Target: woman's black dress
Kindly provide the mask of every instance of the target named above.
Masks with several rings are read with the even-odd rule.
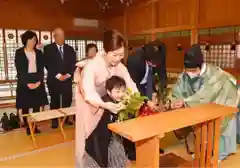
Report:
[[[37,108],[41,106],[49,104],[48,103],[47,95],[46,93],[44,81],[44,58],[42,52],[39,50],[35,49],[36,57],[36,64],[37,72],[35,73],[29,73],[28,68],[28,59],[24,51],[24,48],[21,48],[16,51],[15,56],[15,65],[17,72],[17,79],[16,100],[16,107],[17,109],[28,108]],[[35,89],[29,89],[27,85],[29,83],[34,83],[38,82],[39,80],[41,83],[39,87]]]

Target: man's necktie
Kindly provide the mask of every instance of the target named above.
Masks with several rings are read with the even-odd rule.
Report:
[[[153,67],[149,66],[148,76],[147,77],[146,92],[146,96],[151,100],[152,100],[153,86],[153,75],[152,68]]]
[[[60,46],[59,49],[60,55],[61,53],[61,57],[63,60],[63,46]]]

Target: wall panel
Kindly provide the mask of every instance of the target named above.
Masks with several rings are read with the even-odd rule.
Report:
[[[59,0],[0,0],[0,28],[21,29],[28,30],[26,29],[37,30],[51,30],[56,27],[60,27],[64,28],[68,33],[69,31],[71,36],[78,36],[79,34],[87,36],[85,30],[90,28],[82,28],[74,27],[73,22],[73,18],[78,17],[85,17],[84,13],[91,13],[91,11],[95,10],[94,14],[100,12],[98,7],[96,2],[84,2],[84,6],[89,10],[81,10],[78,8],[84,8],[81,6],[79,7],[79,0],[70,0],[62,5]],[[94,31],[98,32],[100,31],[91,29],[87,33],[91,35]],[[95,6],[90,4],[96,4]],[[91,8],[88,7],[91,5]]]
[[[239,12],[240,0],[153,0],[143,4],[125,9],[126,25],[128,37],[137,36],[144,36],[147,34],[151,36],[153,31],[153,36],[159,33],[163,33],[187,30],[192,30],[192,32],[200,32],[198,42],[204,44],[204,43],[217,44],[226,44],[230,45],[234,40],[234,33],[240,32],[240,27],[239,29],[240,21]],[[191,41],[191,37],[190,35],[184,37],[176,35],[177,36],[159,37],[165,44],[167,48],[167,68],[183,68],[183,56],[184,51],[180,52],[176,50],[177,45],[181,43],[183,50],[184,50],[190,47]],[[230,70],[232,72],[240,72],[240,59],[235,59],[235,67]],[[207,28],[210,33],[206,34],[201,28]],[[135,46],[139,46],[134,44],[130,39],[128,44]],[[150,38],[146,38],[146,42],[150,41]],[[209,29],[212,28],[217,30]],[[195,37],[199,36],[191,36]]]
[[[125,12],[127,15],[127,30],[128,34],[141,34],[146,32],[150,32],[153,25],[156,25],[156,28],[168,28],[186,26],[196,26],[199,28],[217,27],[224,26],[236,25],[240,25],[239,8],[240,4],[240,0],[177,0],[153,0],[153,6],[151,2],[140,4],[136,6],[125,8]],[[177,29],[173,31],[178,31]]]
[[[197,0],[159,0],[157,4],[157,8],[158,7],[156,11],[157,12],[156,16],[157,20],[157,26],[158,28],[167,27],[171,27],[183,25],[190,25],[194,24],[195,15],[196,1]]]
[[[141,6],[128,8],[126,11],[126,19],[127,17],[126,25],[127,33],[130,34],[136,34],[139,32],[144,31],[142,30],[147,30],[152,28],[152,21],[153,23],[152,16],[152,11],[153,9],[151,4],[147,5],[143,5]]]
[[[171,37],[167,38],[160,39],[166,46],[167,51],[166,52],[166,67],[169,68],[173,68],[177,69],[181,68],[182,70],[183,66],[183,61],[184,51],[190,47],[190,37]],[[180,45],[181,43],[182,51],[177,51],[177,47],[179,43]]]
[[[120,16],[116,17],[112,19],[106,20],[105,23],[105,28],[111,29],[115,29],[124,34],[124,16]]]
[[[146,38],[138,38],[140,39],[136,39],[128,40],[128,46],[133,48],[132,49],[134,52],[136,49],[142,47],[145,43],[146,45]]]
[[[34,29],[40,29],[38,28],[47,29],[51,29],[57,26],[59,27],[68,28],[68,29],[73,27],[73,21],[72,23],[73,16],[69,16],[65,11],[63,7],[60,3],[59,1],[34,1],[24,0],[20,1],[12,0],[8,0],[10,1],[5,1],[1,2],[0,9],[0,27],[7,28],[11,28]]]
[[[235,25],[240,24],[240,19],[238,15],[239,11],[240,1],[238,0],[200,0],[199,3],[199,27],[209,27],[224,26]]]

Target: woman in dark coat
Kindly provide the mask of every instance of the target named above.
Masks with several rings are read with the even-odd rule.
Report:
[[[38,41],[36,33],[31,31],[27,31],[21,36],[22,44],[23,42],[23,47],[17,50],[15,54],[15,65],[17,72],[17,77],[16,102],[16,109],[22,109],[22,114],[28,114],[30,109],[33,109],[33,112],[40,112],[40,107],[48,104],[47,93],[46,95],[44,80],[44,59],[43,55],[41,51],[36,49],[36,45]],[[26,127],[27,134],[29,135],[30,133],[26,117],[24,117],[24,123]],[[35,133],[41,133],[36,126]]]

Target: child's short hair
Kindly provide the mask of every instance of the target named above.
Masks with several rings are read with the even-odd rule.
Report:
[[[113,88],[117,88],[126,87],[126,85],[125,80],[120,77],[116,76],[112,76],[111,78],[107,80],[106,85],[106,90],[111,91],[112,91]]]

